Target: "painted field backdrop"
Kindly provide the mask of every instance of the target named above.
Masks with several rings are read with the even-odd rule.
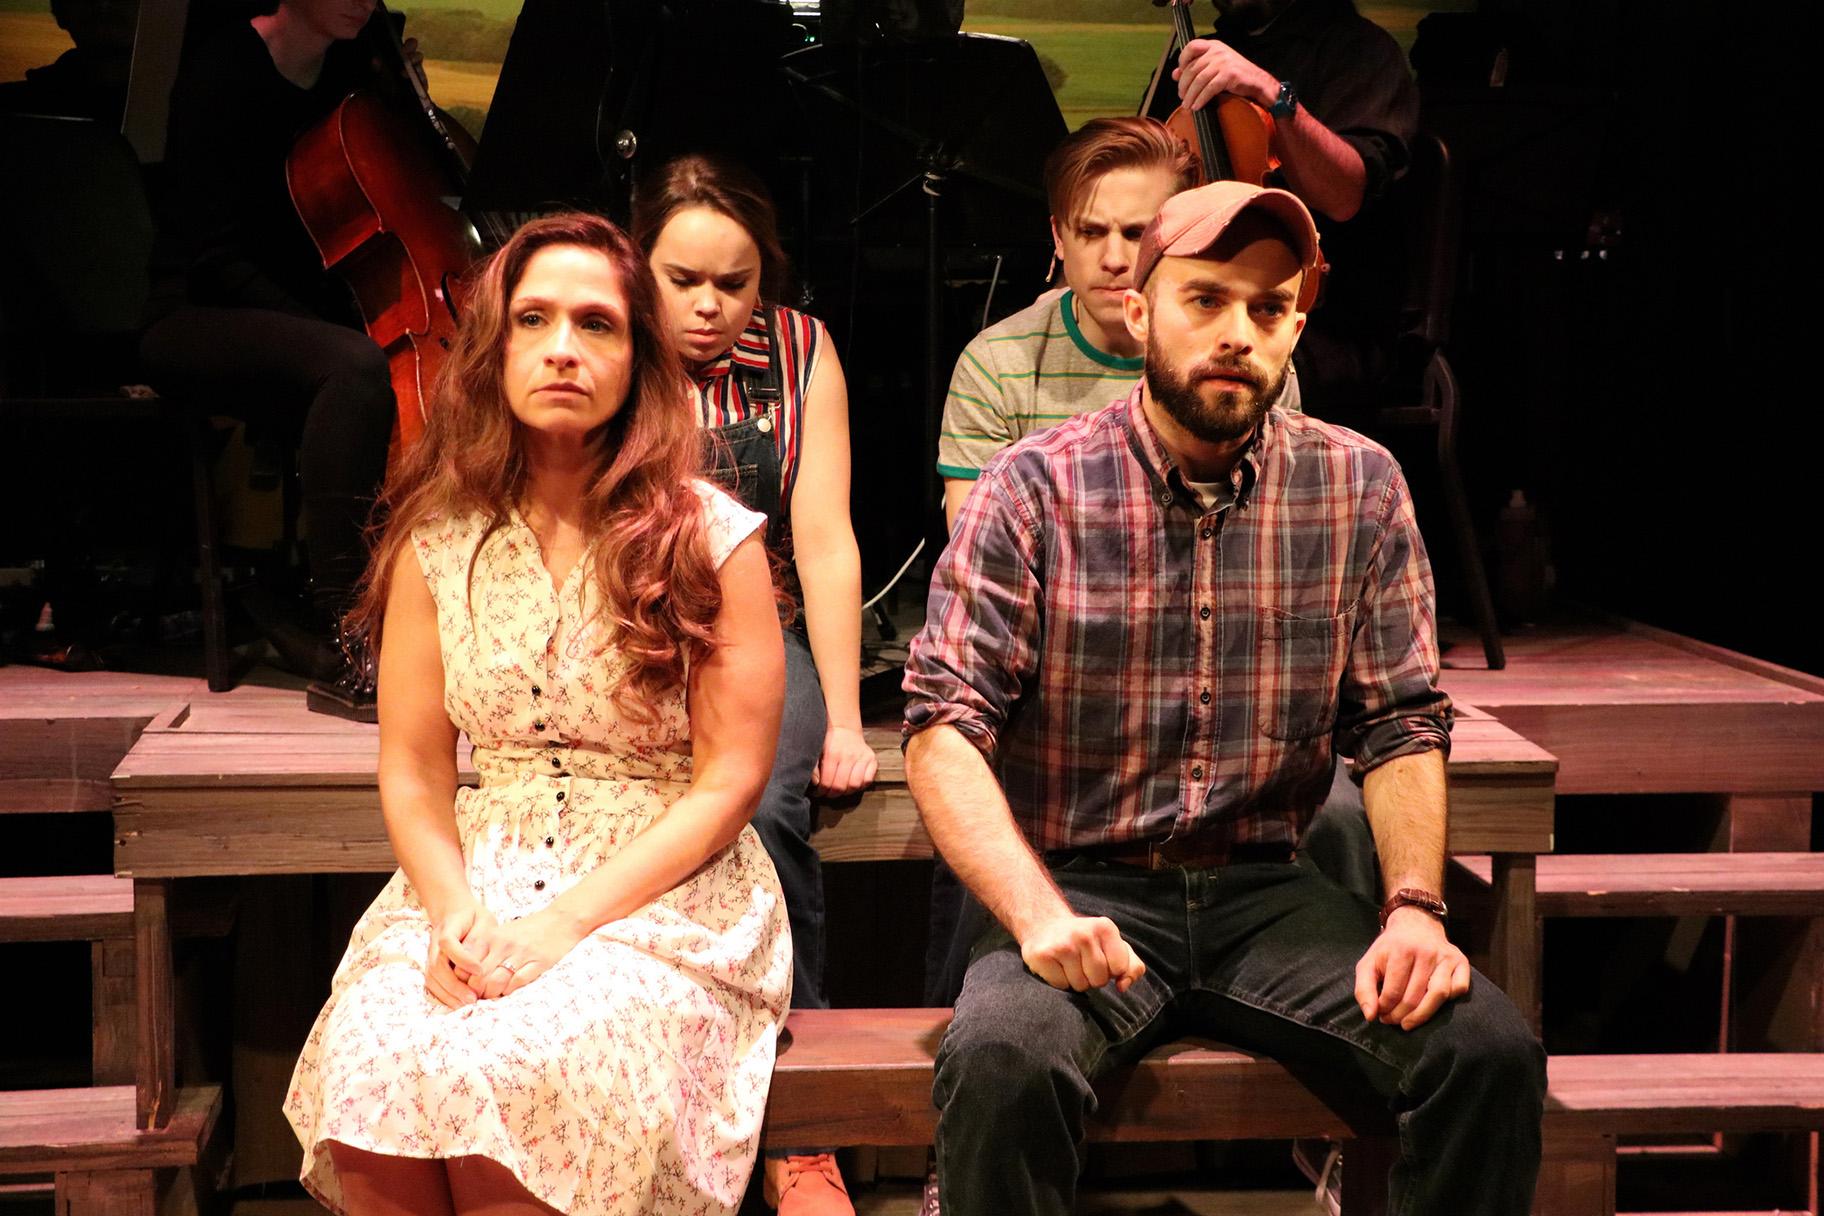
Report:
[[[1149,0],[975,0],[964,25],[967,30],[1025,38],[1049,61],[1061,110],[1072,129],[1096,115],[1133,113],[1161,52],[1169,24]],[[424,45],[433,95],[477,133],[492,99],[500,62],[521,0],[418,0],[394,5],[408,13],[408,27]],[[49,62],[70,45],[50,17],[47,0],[0,0],[0,81],[19,79],[27,67]],[[1362,11],[1409,49],[1418,20],[1430,10],[1472,8],[1475,0],[1383,0],[1358,4]],[[1212,10],[1200,4],[1197,24],[1207,27]]]

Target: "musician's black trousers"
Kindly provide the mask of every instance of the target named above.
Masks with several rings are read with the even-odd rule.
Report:
[[[180,393],[203,406],[276,431],[283,442],[296,442],[311,573],[319,604],[339,612],[367,564],[363,530],[383,476],[396,407],[384,354],[365,333],[318,319],[261,309],[185,306],[154,323],[141,339],[142,361],[151,384],[167,393]]]

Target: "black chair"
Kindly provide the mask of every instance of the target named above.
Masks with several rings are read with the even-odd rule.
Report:
[[[1376,430],[1432,428],[1436,434],[1436,455],[1441,491],[1455,541],[1460,577],[1479,631],[1489,670],[1504,668],[1505,655],[1489,585],[1462,478],[1457,449],[1461,399],[1460,385],[1445,353],[1457,281],[1462,229],[1461,199],[1448,148],[1437,135],[1422,131],[1412,143],[1412,165],[1400,185],[1406,201],[1410,275],[1402,339],[1402,364],[1417,368],[1418,403],[1397,402],[1380,407],[1375,416]]]
[[[28,423],[52,428],[70,440],[58,450],[77,453],[86,427],[150,424],[182,437],[190,453],[192,502],[200,577],[205,670],[211,691],[226,691],[237,681],[233,655],[229,648],[203,417],[138,382],[135,351],[147,295],[153,224],[141,167],[119,132],[88,120],[4,114],[0,124],[0,260],[8,270],[0,279],[0,425]]]

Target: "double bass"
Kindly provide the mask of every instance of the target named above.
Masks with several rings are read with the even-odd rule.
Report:
[[[386,355],[398,409],[388,467],[420,436],[430,407],[430,388],[453,342],[460,304],[461,276],[484,250],[475,227],[447,201],[461,197],[466,183],[466,155],[405,56],[398,29],[384,5],[378,5],[363,37],[379,43],[375,58],[399,84],[396,98],[371,89],[356,90],[295,142],[286,165],[286,178],[294,205],[328,267],[350,285],[368,334]]]
[[[1257,105],[1232,94],[1223,94],[1196,112],[1179,105],[1166,120],[1165,126],[1195,152],[1203,171],[1203,181],[1236,180],[1262,185],[1267,175],[1279,167],[1270,147],[1275,125],[1272,115]],[[1170,78],[1170,69],[1187,44],[1196,38],[1190,14],[1192,0],[1162,0],[1172,11],[1173,35],[1155,80],[1155,90]]]

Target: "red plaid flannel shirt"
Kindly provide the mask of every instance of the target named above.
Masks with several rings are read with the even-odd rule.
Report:
[[[1130,397],[1018,442],[989,464],[963,508],[931,584],[926,624],[912,645],[906,669],[906,736],[941,723],[957,728],[990,758],[1028,842],[1041,851],[1201,834],[1234,844],[1294,844],[1330,786],[1335,748],[1355,758],[1360,774],[1401,755],[1449,747],[1450,702],[1436,684],[1439,664],[1431,573],[1402,473],[1388,451],[1350,431],[1274,408],[1231,476],[1232,498],[1208,508],[1183,480],[1143,413],[1138,386]]]

